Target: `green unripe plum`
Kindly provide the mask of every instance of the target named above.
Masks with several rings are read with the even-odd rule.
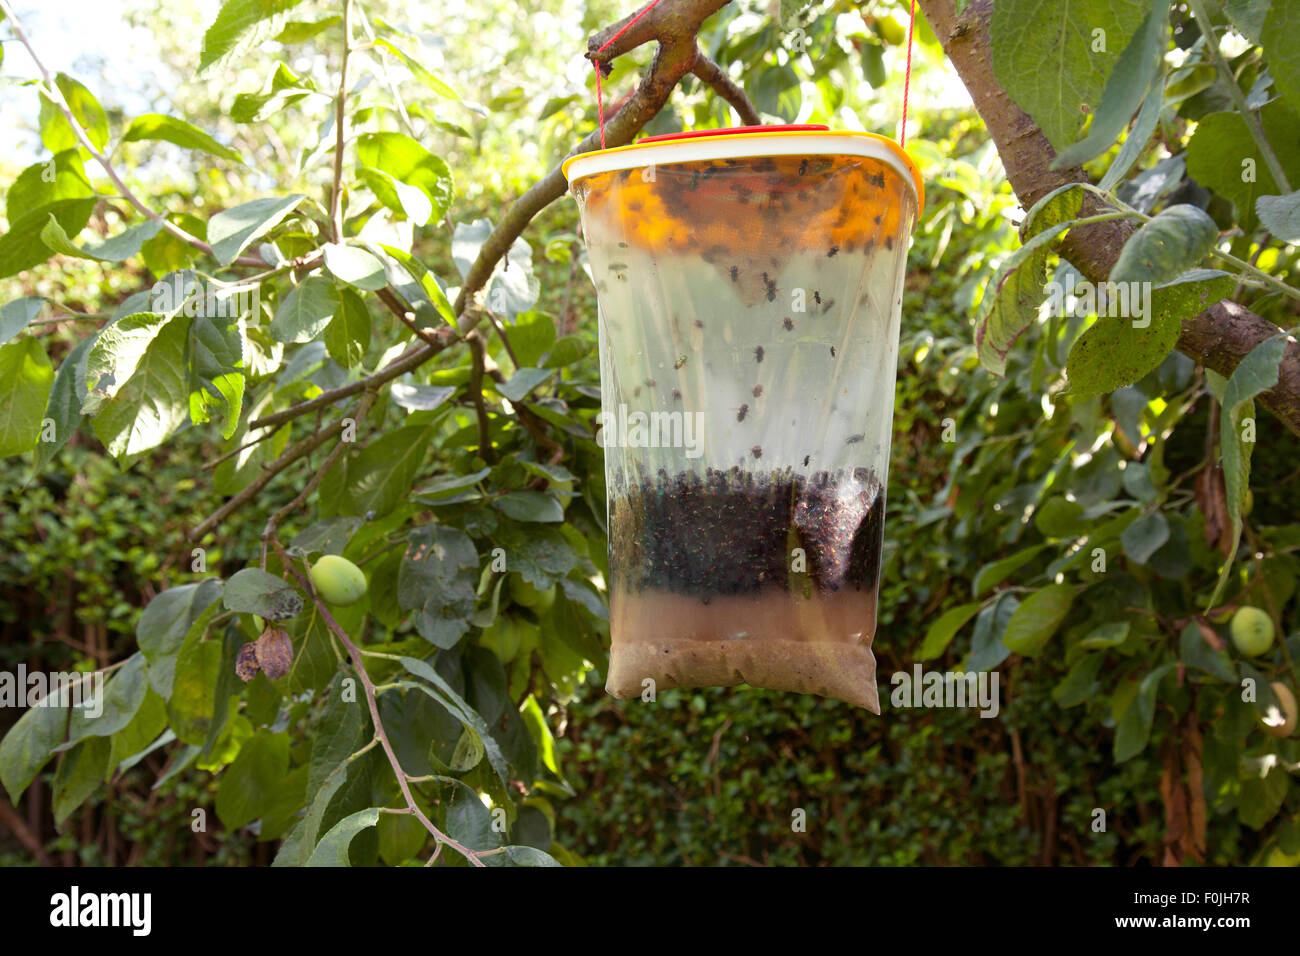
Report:
[[[515,603],[541,613],[547,610],[553,605],[556,595],[556,585],[552,585],[544,590],[536,588],[517,573],[512,573],[510,577],[510,596]]]
[[[1273,622],[1266,612],[1256,607],[1246,605],[1239,608],[1234,614],[1230,623],[1231,638],[1238,651],[1247,656],[1256,657],[1268,652],[1273,645],[1274,635]]]
[[[324,555],[311,567],[310,574],[313,586],[323,599],[329,604],[343,606],[354,604],[364,596],[367,590],[367,581],[362,570],[350,561],[338,555]]]
[[[515,658],[528,635],[529,630],[534,628],[523,621],[507,615],[502,615],[484,630],[479,637],[478,644],[492,651],[503,663],[508,663]]]

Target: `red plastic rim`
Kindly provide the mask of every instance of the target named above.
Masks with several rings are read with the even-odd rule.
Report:
[[[829,132],[829,126],[817,124],[794,124],[790,125],[769,125],[749,126],[704,130],[688,131],[645,137],[637,141],[639,144],[722,135],[730,135],[765,132]]]

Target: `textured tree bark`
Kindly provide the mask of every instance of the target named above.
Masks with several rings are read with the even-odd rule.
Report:
[[[1055,152],[1035,122],[1014,103],[998,82],[992,70],[989,26],[994,0],[973,0],[957,15],[953,0],[917,0],[959,74],[996,145],[1013,189],[1026,208],[1054,189],[1072,182],[1089,181],[1082,167],[1051,169]],[[1278,326],[1234,302],[1223,301],[1185,321],[1176,349],[1203,365],[1227,377],[1256,345],[1278,332]],[[1069,231],[1062,244],[1061,254],[1092,281],[1105,281],[1134,225],[1124,221],[1111,221]],[[1290,431],[1300,436],[1300,345],[1290,342],[1281,367],[1277,386],[1257,399]],[[1085,201],[1084,214],[1100,210],[1100,202],[1090,195]]]

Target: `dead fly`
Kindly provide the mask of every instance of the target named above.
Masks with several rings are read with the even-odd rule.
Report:
[[[696,319],[694,322],[694,327],[701,330],[704,328],[704,324],[702,320]]]
[[[827,254],[828,257],[833,257],[837,254],[839,250],[839,246],[835,245],[830,248]]]
[[[833,306],[835,304],[835,300],[829,298],[823,305],[822,314],[826,314]]]
[[[733,283],[738,281],[738,267],[734,265],[729,269],[730,278]]]
[[[647,387],[654,388],[657,384],[655,379],[650,378],[645,381],[645,384]]]
[[[846,439],[846,444],[853,444],[861,442],[865,436],[862,434],[853,435]]]
[[[775,281],[769,278],[768,273],[764,272],[762,276],[763,281],[766,288],[766,297],[769,302],[774,301],[776,297],[776,285]]]
[[[763,390],[763,386],[760,384],[756,384],[753,389],[752,395],[756,398],[761,397]]]
[[[822,301],[820,296],[820,292],[818,290],[814,290],[814,299],[815,303],[820,305]]]
[[[762,456],[762,449],[760,445],[756,445],[752,447],[751,451],[752,457],[759,460]]]
[[[628,243],[624,241],[620,241],[618,244],[619,247],[625,249],[629,247]]]
[[[756,346],[754,350],[755,357],[757,363],[762,363],[764,356],[764,350],[762,346]]]
[[[881,223],[882,219],[881,215],[877,214],[874,218],[874,224],[878,227]]]
[[[885,239],[885,246],[887,250],[892,250],[893,244],[893,237],[888,235]]]
[[[693,191],[697,188],[701,175],[701,171],[697,169],[694,172],[688,190]]]
[[[834,346],[830,346],[830,353],[832,357],[836,357],[836,349]]]
[[[672,390],[672,399],[675,401],[680,401],[682,397],[682,394],[680,390],[676,388]]]
[[[679,370],[686,364],[687,360],[687,356],[681,355],[678,359],[673,366],[675,370]]]
[[[803,466],[806,467],[809,465],[811,456],[807,454],[803,460]]]
[[[793,331],[794,325],[792,318],[786,316],[783,321],[783,326],[786,331]]]
[[[806,175],[808,167],[809,162],[806,158],[801,161],[798,171],[798,175],[802,176]]]
[[[749,411],[749,406],[746,404],[742,404],[738,411],[737,422],[743,422]]]

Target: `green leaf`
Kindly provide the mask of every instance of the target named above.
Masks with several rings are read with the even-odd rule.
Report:
[[[198,150],[233,162],[244,163],[241,155],[232,148],[221,144],[209,134],[184,120],[156,113],[150,113],[136,117],[123,135],[123,141],[165,141],[184,148]]]
[[[460,781],[450,782],[452,792],[447,804],[445,820],[447,835],[471,850],[490,850],[501,845],[502,835],[493,829],[491,814],[475,791]]]
[[[1145,565],[1155,553],[1170,539],[1170,529],[1168,521],[1161,511],[1151,511],[1141,516],[1126,528],[1120,537],[1126,556],[1138,564]]]
[[[313,340],[325,329],[340,307],[340,297],[332,282],[323,276],[313,275],[306,278],[287,294],[276,310],[270,326],[271,335],[275,340],[286,344],[307,342]]]
[[[430,526],[413,531],[398,576],[398,600],[402,609],[419,611],[414,621],[421,636],[440,648],[451,648],[470,629],[468,618],[475,606],[479,573],[478,556],[472,540],[462,531],[441,526]]]
[[[1277,90],[1292,109],[1300,109],[1300,11],[1295,4],[1281,0],[1272,0],[1259,39],[1262,43],[1269,70]]]
[[[218,712],[216,689],[220,681],[223,656],[223,641],[203,639],[212,615],[208,615],[188,631],[185,640],[176,656],[170,697],[167,701],[168,721],[179,740],[192,745],[205,746]]]
[[[9,231],[0,237],[0,279],[15,275],[49,259],[54,253],[40,238],[52,214],[65,233],[77,234],[86,226],[97,203],[93,198],[80,199],[63,199],[42,205],[25,213],[16,221],[11,220]]]
[[[206,625],[219,607],[217,602],[221,595],[222,583],[219,578],[210,578],[200,582],[181,585],[161,592],[146,605],[137,622],[136,639],[142,653],[148,662],[150,684],[164,700],[172,695],[176,657],[192,628]]]
[[[1023,601],[1009,620],[1002,642],[1011,652],[1033,657],[1042,651],[1070,610],[1076,591],[1074,587],[1062,584],[1053,584],[1036,591]]]
[[[972,596],[976,597],[1000,583],[1017,570],[1032,561],[1048,545],[1040,544],[1017,552],[1009,556],[984,565],[977,573],[973,581]]]
[[[1035,121],[1057,151],[1073,143],[1087,113],[1097,111],[1108,77],[1149,11],[1149,3],[1142,0],[1000,0],[994,6],[989,30],[994,73],[1005,90]]]
[[[505,856],[513,865],[523,867],[558,867],[562,865],[546,852],[530,846],[510,846],[505,848]]]
[[[930,625],[920,648],[916,655],[918,660],[930,660],[938,657],[945,651],[955,635],[964,625],[980,611],[983,605],[977,601],[949,609]]]
[[[163,226],[159,220],[150,220],[129,228],[122,233],[101,242],[78,246],[67,235],[54,215],[50,215],[40,234],[41,241],[53,251],[57,253],[90,260],[118,262],[128,259],[139,253],[143,244],[157,235]]]
[[[1261,222],[1276,238],[1289,242],[1300,241],[1300,189],[1283,196],[1261,195],[1256,202],[1256,209]]]
[[[289,737],[287,733],[275,733],[263,728],[241,747],[237,757],[222,774],[215,802],[216,814],[227,830],[235,830],[256,820],[275,804],[277,795],[289,768]]]
[[[1182,330],[1182,323],[1232,293],[1236,280],[1226,273],[1194,269],[1172,282],[1152,289],[1146,328],[1137,326],[1141,320],[1131,308],[1127,317],[1102,317],[1072,344],[1067,361],[1070,394],[1082,397],[1112,392],[1140,380],[1160,365],[1173,349]]]
[[[432,218],[440,218],[450,205],[454,191],[452,174],[446,163],[410,137],[399,132],[364,133],[357,139],[357,157],[361,166],[377,169],[388,174],[401,183],[417,188],[425,194],[433,209]]]
[[[84,707],[72,707],[69,725],[69,739],[74,741],[87,737],[97,736],[106,737],[117,733],[129,725],[144,701],[149,689],[147,659],[140,653],[135,653],[108,678],[103,689],[102,710],[92,718]]]
[[[371,335],[371,315],[362,297],[350,289],[340,289],[339,293],[339,305],[325,331],[324,342],[331,357],[344,368],[351,368],[360,364],[369,348]]]
[[[1238,678],[1231,659],[1225,650],[1215,648],[1208,643],[1196,623],[1189,623],[1180,633],[1180,658],[1187,667],[1200,670],[1226,682],[1235,684]]]
[[[200,74],[219,61],[230,59],[264,40],[274,37],[283,28],[286,13],[303,0],[226,0],[217,17],[205,32],[199,66]]]
[[[40,314],[45,302],[45,298],[34,296],[24,296],[0,307],[0,344],[5,343],[18,334]]]
[[[463,103],[462,98],[451,86],[412,57],[387,39],[381,37],[375,40],[375,46],[385,50],[397,57],[411,72],[417,80],[432,91],[441,96],[459,103]]]
[[[290,45],[303,42],[316,36],[341,22],[341,15],[333,15],[314,21],[294,21],[287,23],[281,31],[274,37],[274,41],[286,45]]]
[[[105,111],[88,89],[78,81],[63,73],[58,73],[54,81],[65,102],[95,148],[102,151],[108,142],[108,123]],[[64,150],[79,148],[80,143],[62,111],[49,100],[42,91],[40,110],[40,128],[42,141],[53,154]]]
[[[422,189],[402,182],[383,170],[365,166],[359,166],[356,171],[359,177],[386,207],[420,226],[427,225],[433,215],[434,210],[433,203]]]
[[[1088,135],[1059,154],[1050,166],[1057,169],[1083,164],[1106,152],[1117,140],[1147,95],[1155,86],[1160,75],[1169,41],[1169,0],[1155,0],[1142,26],[1121,53],[1106,83]]]
[[[401,664],[409,672],[423,680],[417,686],[440,703],[468,729],[473,730],[481,739],[490,764],[495,771],[502,784],[508,785],[509,775],[506,761],[482,716],[472,709],[454,689],[426,662],[411,657],[401,657]]]
[[[56,372],[44,416],[53,423],[54,441],[40,441],[37,446],[35,467],[38,472],[47,465],[78,429],[81,420],[80,397],[76,393],[76,377],[78,365],[82,362],[93,344],[93,338],[86,338],[77,344],[66,356]]]
[[[194,318],[190,327],[190,353],[189,412],[191,422],[196,425],[213,421],[215,415],[222,423],[221,434],[227,440],[238,430],[246,381],[244,373],[246,345],[240,316],[199,315]]]
[[[370,723],[364,700],[357,685],[357,680],[350,671],[340,669],[331,684],[321,721],[314,734],[307,787],[308,793],[315,793],[325,786],[327,780],[347,759],[364,745],[369,738]],[[344,700],[345,680],[351,680],[352,692],[350,700]]]
[[[520,402],[535,388],[552,376],[553,370],[525,367],[515,372],[507,382],[495,385],[496,391],[513,402]]]
[[[115,379],[107,398],[97,395],[93,407],[93,430],[110,454],[119,458],[138,454],[158,446],[188,420],[188,386],[185,359],[191,319],[184,315],[162,320],[161,327],[145,346],[143,352],[133,364],[127,355],[125,364],[132,367],[128,377],[124,379],[116,371],[111,373]],[[102,368],[106,362],[111,368],[115,356],[105,344],[107,334],[116,324],[99,337],[88,359],[87,383],[97,382],[91,373],[92,366]],[[82,409],[91,414],[92,405],[88,400]],[[160,317],[144,314],[152,321]]]
[[[68,816],[90,797],[104,781],[110,769],[111,741],[101,737],[91,737],[82,741],[65,754],[56,772],[52,788],[52,808],[56,826],[62,827]]]
[[[553,494],[537,491],[519,491],[507,493],[494,501],[492,505],[514,520],[533,522],[564,522],[564,510],[560,502]]]
[[[269,621],[283,620],[297,616],[303,610],[304,600],[300,593],[284,579],[268,573],[258,568],[246,568],[237,572],[226,583],[222,597],[225,608],[235,612],[255,614]]]
[[[392,399],[395,403],[409,412],[422,411],[433,411],[445,404],[456,393],[457,388],[453,386],[428,386],[395,381],[392,385],[390,391]],[[472,486],[478,479],[467,483]],[[427,493],[427,487],[420,490]]]
[[[79,150],[68,149],[46,160],[27,167],[16,178],[6,194],[6,215],[11,225],[15,223],[25,214],[45,205],[67,199],[82,199],[93,197],[95,193],[85,173]]]
[[[323,246],[324,265],[329,272],[342,281],[367,291],[377,291],[386,287],[388,283],[383,265],[377,258],[362,249],[339,243],[328,243]]]
[[[207,236],[215,257],[222,266],[229,266],[250,244],[263,236],[281,222],[305,197],[301,193],[288,196],[263,197],[219,212],[208,223]]]
[[[1245,233],[1253,231],[1256,224],[1256,201],[1262,195],[1279,195],[1283,192],[1260,153],[1244,119],[1233,110],[1203,116],[1187,145],[1187,171],[1197,182],[1233,203],[1239,225]],[[1260,108],[1259,117],[1265,136],[1291,183],[1300,183],[1300,140],[1294,136],[1295,121],[1285,102],[1277,101]]]
[[[1286,768],[1271,761],[1264,764],[1262,768],[1242,781],[1237,801],[1238,816],[1243,824],[1255,830],[1263,828],[1281,809],[1290,787]]]
[[[454,328],[457,327],[456,317],[441,285],[419,260],[409,253],[395,247],[380,245],[378,248],[398,262],[404,271],[417,280],[418,285],[408,290],[398,289],[410,300],[407,290],[413,295],[423,295],[435,312]],[[397,283],[390,274],[390,279],[397,288]],[[417,308],[417,318],[419,313],[418,303]]]
[[[420,469],[434,432],[426,426],[414,425],[399,428],[370,442],[347,466],[347,492],[355,514],[363,514],[374,510],[376,517],[386,515],[405,500]]]
[[[43,419],[54,378],[54,371],[40,340],[29,336],[0,347],[0,457],[24,453],[33,449],[40,438]]]
[[[1141,753],[1148,743],[1154,716],[1156,699],[1160,681],[1173,668],[1174,664],[1165,664],[1148,673],[1139,684],[1136,694],[1118,719],[1114,741],[1114,758],[1117,763],[1122,763]]]
[[[550,353],[542,364],[544,368],[551,369],[563,367],[574,364],[592,352],[594,347],[590,341],[578,335],[568,335],[556,342]]]
[[[1060,706],[1064,708],[1074,707],[1093,698],[1099,689],[1099,682],[1097,678],[1104,660],[1102,654],[1089,654],[1079,658],[1064,679],[1052,689],[1052,698]]]
[[[977,314],[975,341],[981,365],[998,375],[1005,374],[1007,357],[1019,336],[1036,321],[1043,298],[1043,288],[1046,282],[1047,246],[1068,230],[1071,223],[1065,222],[1040,231],[1007,258],[987,286]]]
[[[9,795],[11,802],[17,803],[21,795],[63,742],[68,718],[67,705],[51,706],[37,706],[29,707],[0,742],[0,779]]]
[[[377,825],[380,815],[380,808],[371,808],[355,812],[346,817],[329,830],[316,846],[306,864],[311,867],[350,867],[349,850],[352,841],[359,832]]]
[[[310,78],[302,78],[295,74],[282,63],[278,63],[257,93],[243,93],[237,94],[230,108],[230,116],[235,122],[242,123],[258,122],[296,103],[306,97],[318,94],[315,84]]]
[[[1218,236],[1218,227],[1204,211],[1195,206],[1181,204],[1168,207],[1140,227],[1127,240],[1110,274],[1111,282],[1152,282],[1158,284],[1170,282],[1197,265],[1215,246]]]
[[[1147,94],[1140,110],[1122,146],[1099,184],[1102,191],[1112,192],[1140,157],[1156,128],[1164,100],[1164,90],[1157,83]]]
[[[1011,651],[1005,645],[1002,639],[1011,618],[1019,606],[1019,602],[1010,592],[1003,592],[977,615],[971,642],[971,651],[960,669],[968,671],[982,671],[996,667],[1010,655]]]
[[[1064,224],[1078,217],[1083,201],[1084,195],[1080,183],[1069,183],[1053,190],[1034,203],[1027,212],[1019,228],[1019,232],[1022,243],[1044,231]]]

